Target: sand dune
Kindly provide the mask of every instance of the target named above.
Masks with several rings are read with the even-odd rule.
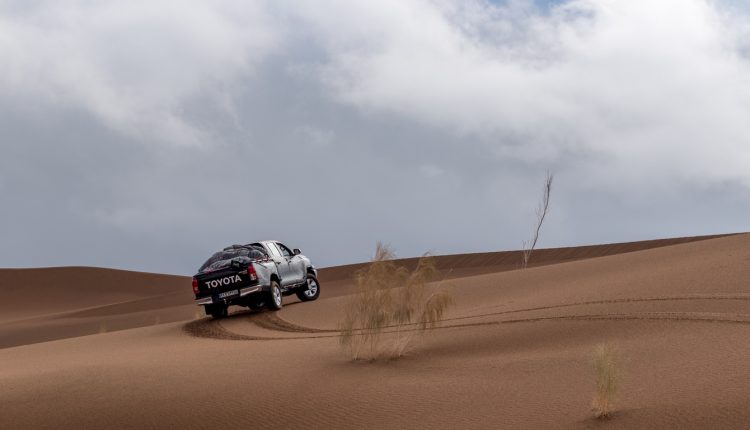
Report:
[[[87,267],[62,267],[33,269],[0,269],[0,289],[4,294],[4,301],[0,302],[0,344],[1,348],[186,320],[202,316],[202,310],[193,305],[189,277]],[[699,237],[666,239],[568,248],[542,249],[535,252],[533,265],[537,266],[624,253],[694,241],[715,238],[722,236],[701,236]],[[438,256],[434,258],[445,279],[517,269],[522,256],[519,251],[496,252]],[[326,285],[325,296],[330,298],[347,294],[356,272],[364,267],[366,263],[320,269],[320,280]],[[398,260],[400,265],[411,268],[417,263],[416,257]]]
[[[685,243],[728,236],[726,235],[712,235],[689,237],[649,240],[643,241],[571,247],[540,249],[534,251],[529,267],[534,267],[571,261],[608,256]],[[522,258],[522,251],[492,252],[434,256],[437,267],[441,273],[446,279],[450,279],[519,269]],[[355,273],[367,265],[367,263],[353,264],[321,269],[321,280],[325,280],[327,286],[327,296],[345,294]],[[419,259],[415,258],[398,259],[398,264],[409,269],[414,269]]]
[[[191,303],[193,297],[188,277],[88,267],[62,267],[35,269],[0,269],[0,287],[4,300],[0,302],[0,348],[86,335],[107,331],[120,330],[193,318],[196,309]]]
[[[209,428],[645,428],[745,428],[750,420],[750,393],[747,337],[750,333],[750,234],[705,238],[693,238],[538,251],[534,268],[514,270],[519,253],[494,253],[438,257],[438,264],[447,278],[440,286],[453,294],[457,302],[440,327],[429,331],[400,361],[352,364],[340,350],[336,328],[356,265],[322,270],[323,293],[317,302],[301,303],[289,297],[280,313],[238,311],[225,320],[194,319],[187,278],[112,272],[106,288],[94,278],[63,286],[68,291],[99,291],[98,299],[81,302],[50,301],[35,309],[25,305],[25,294],[13,292],[17,312],[6,314],[0,339],[6,346],[39,343],[0,349],[0,428]],[[622,352],[624,377],[612,420],[601,422],[593,419],[589,410],[593,387],[590,359],[595,344],[605,341],[615,342]],[[40,298],[58,278],[49,271],[73,269],[29,270],[12,285]],[[45,280],[44,286],[22,283],[33,275]],[[97,326],[105,320],[113,327],[98,335]],[[129,288],[113,280],[116,275],[129,279]],[[128,276],[139,276],[143,284],[136,287]]]
[[[173,294],[180,294],[184,297],[174,303],[184,303],[185,297],[190,298],[190,289],[185,289],[185,282],[189,282],[186,277],[90,267],[58,267],[56,268],[22,269],[0,269],[0,289],[3,293],[4,300],[0,302],[0,322],[21,319],[26,319],[43,315],[83,309]]]

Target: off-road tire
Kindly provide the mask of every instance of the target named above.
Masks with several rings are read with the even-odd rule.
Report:
[[[213,319],[220,319],[228,315],[228,306],[221,304],[214,304],[206,307],[207,313],[210,313]]]
[[[319,297],[320,293],[320,285],[316,277],[311,274],[307,274],[307,284],[308,288],[304,290],[297,291],[296,294],[299,300],[306,302],[315,300]],[[314,294],[308,294],[312,290],[314,285]]]
[[[277,281],[271,281],[271,285],[268,294],[268,301],[267,305],[269,310],[275,311],[280,310],[283,306],[283,296],[279,285]]]
[[[262,309],[266,307],[266,302],[265,300],[263,301],[255,301],[251,302],[246,306],[251,310],[257,310]]]

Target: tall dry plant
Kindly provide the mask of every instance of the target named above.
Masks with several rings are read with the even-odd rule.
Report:
[[[612,410],[612,401],[617,391],[620,380],[619,355],[617,348],[613,345],[609,343],[604,343],[596,346],[593,358],[593,366],[595,378],[595,394],[592,403],[592,409],[596,418],[602,419],[609,417]]]
[[[532,239],[523,243],[522,268],[526,268],[537,243],[542,225],[549,210],[549,206],[552,183],[554,177],[548,170],[546,173],[542,198],[539,205],[536,210],[537,221]]]
[[[416,334],[421,334],[428,328],[436,326],[453,301],[452,297],[445,291],[432,291],[427,285],[438,273],[433,259],[428,256],[421,258],[413,272],[394,263],[395,253],[378,241],[375,256],[370,265],[356,274],[355,282],[355,293],[347,302],[342,320],[339,325],[341,332],[340,344],[348,350],[354,360],[364,359],[395,358],[401,357]]]

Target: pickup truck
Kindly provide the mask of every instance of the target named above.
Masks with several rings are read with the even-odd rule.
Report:
[[[320,285],[317,279],[317,270],[299,249],[291,250],[281,242],[269,240],[243,245],[233,245],[215,253],[202,265],[192,280],[192,285],[196,304],[204,307],[206,314],[216,319],[227,316],[229,305],[237,305],[257,309],[265,306],[272,310],[282,309],[282,296],[294,294],[302,301],[316,300],[320,293]]]

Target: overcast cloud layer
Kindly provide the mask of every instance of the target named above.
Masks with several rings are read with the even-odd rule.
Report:
[[[214,250],[229,244],[273,237],[300,248],[321,266],[368,260],[376,240],[389,242],[402,256],[515,249],[528,237],[546,168],[556,173],[550,215],[539,245],[560,246],[750,230],[750,15],[742,2],[690,0],[508,1],[384,0],[254,1],[39,1],[0,2],[0,267],[67,265],[93,265],[189,274]]]

